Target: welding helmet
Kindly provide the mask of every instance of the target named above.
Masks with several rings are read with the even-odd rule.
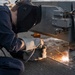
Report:
[[[29,30],[32,26],[37,25],[39,22],[40,24],[41,18],[41,6],[35,6],[27,4],[23,3],[25,4],[18,4],[21,6],[18,7],[17,16],[17,33],[21,32],[25,32]]]

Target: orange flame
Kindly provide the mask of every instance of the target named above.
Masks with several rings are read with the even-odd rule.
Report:
[[[61,62],[69,62],[69,57],[67,56],[62,56],[61,60],[63,61]]]
[[[57,54],[51,57],[53,59],[57,61],[66,65],[70,64],[69,63],[69,52],[68,51],[64,51],[64,52],[61,53],[63,54]]]

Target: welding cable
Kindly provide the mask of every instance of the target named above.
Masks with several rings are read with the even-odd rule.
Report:
[[[35,49],[34,49],[30,56],[29,56],[27,60],[25,60],[25,63],[27,63],[33,55],[35,53]]]

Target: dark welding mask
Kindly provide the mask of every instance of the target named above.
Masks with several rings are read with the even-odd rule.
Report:
[[[41,18],[41,6],[35,6],[27,4],[23,3],[25,4],[20,4],[19,8],[18,6],[17,20],[17,33],[21,32],[25,32],[29,30],[32,26],[37,25],[39,22],[40,24]]]

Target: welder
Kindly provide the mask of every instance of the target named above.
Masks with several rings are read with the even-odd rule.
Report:
[[[0,6],[0,48],[2,49],[3,47],[10,53],[12,57],[2,57],[1,55],[0,60],[0,75],[20,75],[24,70],[24,66],[22,61],[20,60],[24,60],[26,63],[29,59],[31,61],[35,61],[33,60],[40,58],[38,57],[42,57],[43,47],[43,41],[41,39],[37,38],[18,38],[17,34],[21,32],[26,32],[32,27],[35,25],[37,25],[41,20],[41,6],[35,6],[28,4],[27,4],[23,2],[17,2],[16,5],[15,5],[10,9],[6,6]]]

